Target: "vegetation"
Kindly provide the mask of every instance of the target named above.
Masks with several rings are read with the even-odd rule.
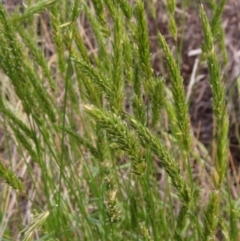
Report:
[[[180,69],[180,48],[173,52],[159,30],[157,37],[162,59],[167,66],[162,77],[155,74],[152,67],[146,8],[155,20],[154,1],[99,0],[85,1],[81,0],[67,1],[48,0],[34,1],[29,0],[26,5],[9,13],[4,5],[0,3],[0,92],[1,128],[5,134],[4,143],[5,152],[0,161],[1,192],[0,197],[0,240],[60,240],[155,240],[238,240],[239,204],[231,194],[230,180],[227,176],[229,116],[227,111],[226,92],[222,76],[222,65],[227,62],[221,18],[226,1],[211,1],[211,17],[207,18],[203,4],[196,5],[201,21],[204,40],[202,46],[202,63],[207,62],[213,98],[214,134],[211,149],[204,148],[192,131],[189,116],[189,106]],[[178,40],[178,29],[175,16],[176,1],[168,0],[166,7],[169,19],[169,29],[174,40]]]

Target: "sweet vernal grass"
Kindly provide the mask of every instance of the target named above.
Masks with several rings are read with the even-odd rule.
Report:
[[[167,7],[169,14],[169,29],[171,33],[175,40],[177,39],[177,28],[174,13],[175,15],[176,1],[174,0],[168,0],[167,3]]]
[[[123,103],[124,99],[124,89],[123,68],[123,45],[122,43],[124,40],[123,24],[122,22],[123,18],[121,14],[121,10],[117,11],[116,12],[114,22],[114,37],[113,48],[112,69],[112,74],[111,78],[112,82],[112,89],[114,93],[111,105],[113,107],[113,111],[117,114],[121,112],[122,110]]]
[[[167,67],[168,67],[169,75],[170,80],[172,85],[172,91],[174,103],[175,113],[177,119],[177,123],[172,123],[177,126],[179,130],[179,133],[175,133],[176,137],[179,141],[179,145],[182,145],[186,152],[189,152],[192,144],[191,141],[191,136],[190,125],[188,115],[188,107],[187,102],[185,96],[184,88],[183,84],[183,80],[181,76],[180,71],[174,58],[163,36],[159,33],[159,39],[161,46],[163,49],[165,54]]]
[[[225,0],[220,1],[220,2],[218,5],[215,0],[212,0],[211,2],[214,15],[213,16],[211,22],[210,20],[211,30],[213,34],[215,40],[216,39],[220,50],[221,50],[224,64],[227,64],[228,58],[225,45],[225,40],[224,35],[225,37],[224,31],[221,25],[221,18],[224,8],[225,5],[227,1]]]
[[[1,31],[1,36],[2,42],[0,51],[1,57],[1,66],[3,69],[11,78],[17,94],[19,98],[23,100],[23,104],[26,112],[29,114],[34,110],[41,108],[44,112],[48,114],[49,118],[53,121],[55,121],[54,107],[51,102],[49,95],[44,88],[41,82],[41,80],[36,74],[33,68],[30,63],[30,60],[26,58],[25,54],[23,50],[23,46],[17,39],[16,33],[8,18],[4,8],[0,5]],[[32,95],[33,88],[36,92],[36,95]],[[35,108],[29,105],[30,102],[33,106],[35,103]],[[41,102],[41,106],[37,105]]]
[[[213,38],[210,26],[205,13],[202,6],[200,8],[200,14],[204,32],[204,40],[205,40],[204,44],[207,57],[207,61],[210,75],[210,83],[212,88],[213,96],[213,109],[215,117],[216,127],[216,160],[215,164],[216,164],[217,177],[215,177],[215,183],[217,188],[220,188],[222,184],[226,169],[227,161],[226,162],[227,157],[228,147],[228,129],[229,125],[228,114],[226,109],[225,96],[224,84],[222,78],[220,66],[217,55],[214,49]]]
[[[0,199],[5,201],[0,204],[0,213],[1,225],[0,240],[13,240],[16,236],[23,240],[210,240],[214,240],[216,231],[220,229],[229,240],[236,240],[238,236],[237,222],[239,217],[238,205],[231,195],[230,188],[225,188],[225,179],[228,144],[227,138],[228,122],[225,99],[225,91],[221,76],[221,70],[214,44],[214,40],[220,40],[219,49],[223,52],[223,32],[220,26],[224,0],[218,6],[215,1],[211,1],[213,13],[212,21],[208,21],[202,6],[200,10],[204,40],[203,50],[207,59],[213,96],[213,104],[215,123],[215,144],[216,152],[213,156],[214,172],[205,174],[212,177],[209,187],[211,191],[208,198],[201,199],[202,184],[204,177],[193,175],[195,168],[194,160],[203,158],[195,145],[188,115],[188,106],[179,67],[162,34],[157,35],[166,61],[167,68],[165,76],[170,80],[170,88],[163,76],[157,76],[152,69],[149,33],[147,17],[149,8],[153,12],[155,1],[112,1],[108,0],[94,1],[54,1],[44,0],[42,1],[29,1],[23,7],[22,12],[16,10],[12,13],[7,12],[4,5],[0,4],[0,72],[1,93],[0,100],[1,122],[7,137],[5,143],[9,150],[0,161],[0,177],[3,190],[0,194]],[[178,38],[175,17],[176,4],[173,0],[166,3],[169,19],[169,29],[173,37]],[[17,196],[23,195],[28,203],[29,210],[21,213],[21,204],[13,194],[14,189]],[[17,217],[9,214],[12,206],[20,213]],[[44,49],[51,45],[51,54],[47,55]],[[47,24],[43,22],[43,12],[48,17]],[[35,210],[39,213],[31,217],[27,215]]]
[[[141,76],[144,89],[146,91],[147,99],[150,94],[152,90],[152,69],[150,55],[150,45],[148,35],[148,30],[147,26],[146,15],[144,9],[144,5],[143,1],[137,1],[136,10],[135,8],[137,21],[135,32],[135,34],[136,42],[138,46],[138,53],[139,63],[143,71],[142,70]]]
[[[202,23],[204,35],[204,44],[210,76],[210,82],[212,90],[213,96],[213,102],[212,102],[215,121],[215,131],[216,151],[214,163],[215,163],[216,170],[213,175],[216,190],[213,190],[210,196],[209,201],[205,210],[205,219],[204,240],[213,240],[215,231],[217,227],[219,218],[219,206],[221,198],[220,190],[223,183],[227,165],[228,141],[228,131],[229,123],[228,114],[226,109],[225,96],[224,84],[222,79],[220,66],[217,55],[214,48],[213,36],[213,32],[210,25],[205,13],[203,6],[201,4],[200,9],[200,15]]]
[[[23,191],[23,185],[20,179],[15,175],[13,171],[8,168],[3,164],[3,160],[1,160],[0,165],[0,178],[10,186],[17,190]]]

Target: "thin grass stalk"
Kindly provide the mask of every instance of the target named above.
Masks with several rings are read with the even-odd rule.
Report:
[[[62,130],[62,128],[60,125],[59,128],[60,129],[65,132],[66,133],[67,133],[73,137],[78,141],[78,143],[82,145],[88,149],[89,149],[89,150],[93,156],[98,157],[99,153],[98,155],[98,151],[92,144],[92,143],[80,135],[76,133],[73,129],[67,127],[66,126],[64,130]]]
[[[64,149],[65,135],[64,131],[66,123],[66,111],[67,107],[68,89],[68,85],[70,77],[71,65],[70,52],[69,54],[67,68],[67,70],[65,74],[65,89],[63,106],[62,125],[62,129],[61,146],[61,154],[59,162],[60,173],[59,180],[59,186],[57,202],[58,206],[60,207],[60,203],[62,198],[61,193],[64,177],[64,167],[63,163],[64,153]],[[58,210],[58,226],[59,230],[62,230],[60,210],[60,208]]]

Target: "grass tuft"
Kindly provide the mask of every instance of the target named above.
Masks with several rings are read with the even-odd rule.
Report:
[[[204,1],[209,8],[201,6],[193,11],[199,11],[203,38],[202,51],[204,58],[197,62],[200,74],[206,61],[212,94],[213,120],[213,139],[206,145],[200,142],[198,133],[194,132],[190,122],[189,94],[185,92],[187,78],[184,73],[185,59],[184,45],[181,27],[187,28],[189,14],[184,11],[195,6],[187,0],[182,3],[170,0],[164,4],[159,1],[94,0],[82,1],[30,0],[12,12],[7,10],[7,3],[0,5],[0,177],[1,181],[0,206],[0,240],[67,240],[129,240],[134,241],[185,240],[189,241],[202,240],[237,240],[239,233],[239,203],[236,196],[239,181],[233,180],[236,170],[228,171],[229,129],[229,114],[227,108],[233,105],[226,94],[227,84],[223,78],[224,67],[227,61],[223,27],[221,23],[226,0],[216,1]],[[167,29],[162,25],[168,21]],[[198,76],[198,71],[191,76]],[[37,209],[37,214],[30,216]],[[206,13],[209,9],[209,18]]]

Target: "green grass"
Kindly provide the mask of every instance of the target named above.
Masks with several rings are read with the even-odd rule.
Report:
[[[231,195],[229,178],[227,178],[229,117],[227,111],[225,88],[222,77],[222,64],[227,61],[224,45],[224,35],[221,26],[221,15],[226,1],[221,1],[221,5],[211,0],[212,16],[209,20],[202,5],[198,6],[204,36],[202,62],[207,61],[213,97],[212,101],[214,120],[214,137],[212,143],[212,153],[203,146],[192,133],[189,115],[188,104],[178,61],[181,51],[173,54],[163,35],[158,33],[159,46],[163,51],[166,67],[167,81],[161,76],[157,77],[153,72],[151,63],[150,40],[148,34],[147,15],[143,0],[129,1],[92,0],[88,2],[80,0],[68,1],[44,0],[27,2],[22,13],[17,10],[9,14],[0,3],[0,73],[1,93],[0,97],[1,125],[5,135],[4,144],[4,156],[0,161],[1,192],[0,197],[0,240],[107,240],[204,240],[216,240],[219,233],[223,236],[222,240],[237,240],[238,236],[239,202]],[[165,6],[169,19],[170,32],[175,40],[178,36],[175,14],[176,1],[172,0]],[[148,7],[154,19],[154,1],[148,1]],[[218,61],[220,53],[223,61]],[[215,42],[219,43],[216,49]]]

